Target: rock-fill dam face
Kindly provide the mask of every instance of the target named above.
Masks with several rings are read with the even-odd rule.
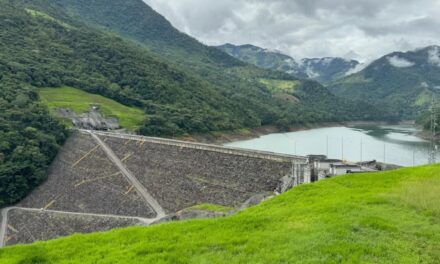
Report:
[[[247,200],[254,196],[285,189],[292,186],[310,181],[307,159],[303,157],[234,149],[217,146],[154,138],[100,132],[76,131],[67,142],[51,167],[48,180],[15,207],[3,209],[0,228],[0,246],[46,240],[75,233],[86,233],[96,231],[103,231],[118,227],[134,225],[146,225],[164,216],[198,204],[215,204],[237,208]]]

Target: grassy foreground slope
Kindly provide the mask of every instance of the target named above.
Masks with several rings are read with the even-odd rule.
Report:
[[[308,185],[304,185],[255,207],[228,218],[212,220],[198,220],[166,224],[145,228],[133,228],[118,230],[104,234],[78,235],[50,242],[9,248],[0,251],[0,263],[343,263],[440,263],[440,165],[436,165],[374,174],[364,174],[345,176]]]
[[[60,88],[46,88],[38,89],[39,94],[43,103],[52,111],[56,108],[68,108],[74,111],[78,114],[81,114],[90,110],[90,105],[100,105],[100,112],[107,117],[117,117],[122,127],[132,130],[134,130],[141,126],[146,117],[144,112],[140,108],[125,106],[115,101],[97,94],[93,94],[77,89],[69,87],[64,87]]]

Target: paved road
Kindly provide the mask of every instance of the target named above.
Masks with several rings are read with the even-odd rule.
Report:
[[[5,247],[6,231],[7,231],[8,213],[12,210],[19,210],[33,212],[47,213],[56,214],[60,214],[78,216],[102,217],[109,218],[122,219],[137,220],[145,225],[150,225],[158,219],[156,218],[152,219],[146,218],[126,216],[114,215],[109,215],[97,214],[87,213],[69,212],[61,211],[47,210],[31,208],[12,207],[8,207],[1,210],[1,215],[0,238],[0,248]]]
[[[174,146],[183,147],[201,150],[210,151],[231,155],[236,155],[254,158],[259,158],[271,160],[276,161],[286,162],[286,161],[290,162],[293,160],[297,163],[307,163],[307,157],[292,155],[276,153],[264,151],[252,150],[248,150],[239,148],[227,147],[216,145],[184,141],[162,138],[147,137],[138,135],[128,134],[124,134],[112,132],[95,131],[93,130],[75,129],[81,133],[93,133],[99,135],[118,138],[122,139],[144,141],[152,143],[160,144],[164,144]]]
[[[155,217],[160,218],[167,216],[164,210],[154,198],[150,194],[146,189],[137,179],[125,166],[108,145],[97,136],[97,135],[90,131],[89,132],[92,136],[100,145],[106,154],[114,164],[118,167],[121,172],[128,180],[145,200],[152,210],[156,212],[157,216]]]

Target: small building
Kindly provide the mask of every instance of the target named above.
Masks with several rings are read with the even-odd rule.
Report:
[[[341,160],[335,159],[324,159],[326,160],[321,160],[315,161],[315,162],[314,166],[319,170],[328,171],[330,170],[332,165],[342,165],[345,163]]]
[[[348,174],[353,173],[358,173],[363,172],[363,170],[361,166],[354,164],[332,164],[330,167],[330,175],[332,176],[336,176]]]

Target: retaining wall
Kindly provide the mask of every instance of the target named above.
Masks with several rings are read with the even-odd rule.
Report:
[[[143,224],[139,220],[107,217],[87,216],[61,214],[43,211],[28,211],[20,209],[12,209],[8,214],[8,221],[9,225],[7,229],[5,241],[5,245],[23,244],[32,243],[36,241],[45,241],[77,233],[87,233],[107,231],[116,228],[132,226]]]
[[[21,202],[16,207],[35,208],[43,208],[60,211],[102,214],[109,214],[129,216],[150,217],[155,217],[155,214],[131,185],[120,172],[118,168],[108,159],[104,152],[91,137],[90,135],[75,133],[69,139],[50,168],[48,180],[40,186]]]
[[[103,133],[99,133],[100,137],[105,140],[115,153],[161,205],[169,212],[174,212],[201,203],[211,203],[229,206],[238,206],[252,196],[260,193],[273,192],[280,183],[281,178],[292,173],[292,163],[299,164],[305,164],[306,158],[284,155],[279,155],[263,152],[255,152],[187,142],[130,136],[121,136]]]

